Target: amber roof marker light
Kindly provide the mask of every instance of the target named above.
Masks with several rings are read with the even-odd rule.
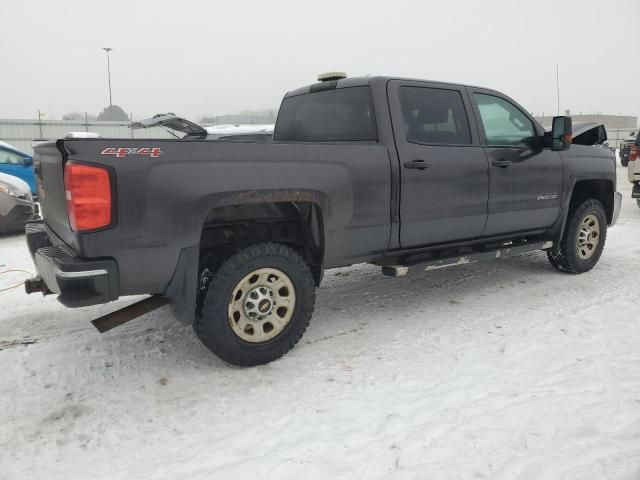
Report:
[[[334,71],[330,72],[322,73],[317,76],[317,80],[320,82],[332,81],[347,78],[347,74],[345,72],[337,71]]]

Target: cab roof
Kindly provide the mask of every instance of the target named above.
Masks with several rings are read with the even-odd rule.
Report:
[[[432,80],[402,77],[384,76],[360,76],[358,77],[348,77],[343,79],[319,82],[301,87],[286,93],[285,98],[313,92],[325,89],[321,87],[325,84],[331,84],[331,87],[326,87],[326,89],[341,88],[347,88],[351,87],[372,85],[378,83],[384,84],[390,81],[395,80],[417,82],[425,82],[450,86],[470,87],[475,88],[481,88],[485,90],[493,90],[489,88],[451,82],[437,81]]]

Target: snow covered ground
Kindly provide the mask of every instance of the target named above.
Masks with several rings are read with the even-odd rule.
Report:
[[[604,254],[595,271],[578,277],[554,272],[542,254],[433,272],[402,279],[385,278],[376,267],[362,265],[328,272],[318,294],[317,309],[310,327],[300,344],[280,361],[252,369],[231,368],[211,355],[198,341],[191,329],[175,322],[166,310],[157,311],[101,336],[88,320],[129,303],[131,299],[100,307],[66,310],[51,297],[27,296],[19,289],[0,294],[0,479],[359,479],[640,479],[640,469],[640,211],[631,199],[625,169],[619,169],[619,188],[626,195],[619,224],[610,231]],[[0,238],[0,266],[32,269],[31,260],[20,236]],[[21,276],[0,276],[0,288]]]

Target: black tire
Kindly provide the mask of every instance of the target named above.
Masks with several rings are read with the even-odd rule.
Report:
[[[624,167],[628,167],[629,159],[621,158],[621,165]]]
[[[281,244],[273,243],[263,243],[247,247],[237,252],[222,262],[206,285],[201,314],[197,315],[193,327],[200,340],[215,354],[223,360],[231,364],[241,366],[251,366],[268,363],[282,356],[294,347],[306,330],[313,312],[315,301],[315,285],[313,276],[307,263],[296,251]],[[244,340],[234,330],[229,309],[233,300],[232,295],[247,276],[261,269],[276,269],[285,274],[293,287],[295,303],[289,320],[278,335],[264,342],[254,343]]]
[[[594,199],[588,199],[582,203],[573,207],[569,214],[563,238],[557,248],[555,248],[547,253],[550,264],[556,269],[570,273],[577,274],[586,272],[592,269],[598,262],[603,250],[606,241],[607,227],[607,217],[602,203]],[[578,252],[578,243],[582,224],[585,219],[590,216],[595,217],[599,224],[599,240],[589,258],[582,258]]]
[[[639,208],[640,206],[640,199],[636,199],[636,201]]]

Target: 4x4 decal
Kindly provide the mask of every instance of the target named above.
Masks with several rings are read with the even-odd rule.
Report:
[[[156,158],[163,154],[162,150],[158,147],[140,147],[136,148],[124,147],[110,147],[104,149],[101,153],[101,155],[112,155],[118,158],[122,158],[128,155],[147,155],[153,158]]]

